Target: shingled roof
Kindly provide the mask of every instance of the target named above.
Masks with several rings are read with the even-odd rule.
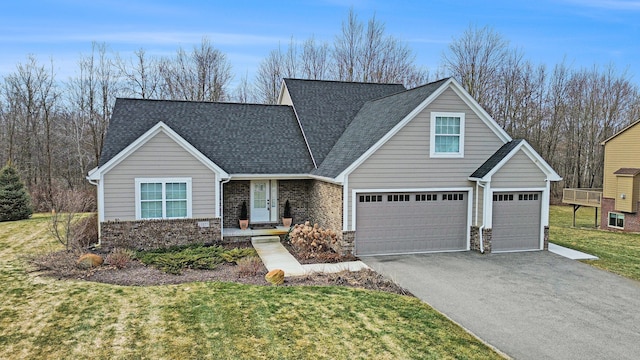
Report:
[[[433,93],[449,79],[443,79],[419,87],[370,101],[365,103],[326,157],[318,169],[312,172],[316,175],[330,177],[334,177],[338,175],[362,155]]]
[[[351,82],[290,79],[283,79],[295,108],[295,111],[302,126],[311,151],[317,165],[321,164],[359,111],[366,102],[406,90],[404,86],[400,84],[355,83]]]
[[[494,169],[504,158],[508,156],[511,152],[519,143],[523,141],[522,139],[515,139],[506,143],[500,148],[472,174],[471,174],[470,178],[477,179],[481,179]]]
[[[110,123],[100,161],[100,167],[106,163],[151,128],[161,121],[228,173],[241,174],[300,174],[309,173],[314,167],[292,108],[290,106],[226,103],[130,99],[119,98],[116,102]]]

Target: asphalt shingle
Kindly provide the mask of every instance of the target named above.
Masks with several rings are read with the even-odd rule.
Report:
[[[513,149],[523,140],[521,139],[515,139],[507,143],[506,143],[500,148],[486,161],[477,169],[469,177],[476,179],[481,179],[494,169],[506,156],[510,154]]]
[[[405,87],[400,84],[355,83],[351,82],[290,79],[283,79],[286,85],[294,105],[297,116],[301,123],[310,148],[317,165],[321,164],[364,104],[368,101],[396,93],[405,91]]]
[[[334,178],[355,161],[433,93],[449,79],[443,79],[413,89],[374,100],[365,103],[331,150],[322,163],[312,174]]]
[[[106,137],[100,161],[100,167],[159,122],[163,122],[220,167],[229,173],[240,174],[308,174],[314,167],[293,111],[291,106],[225,103],[130,99],[117,99]]]

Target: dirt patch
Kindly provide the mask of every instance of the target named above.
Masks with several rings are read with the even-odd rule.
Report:
[[[184,269],[180,275],[169,274],[135,260],[131,260],[124,268],[117,268],[112,265],[104,265],[91,269],[85,270],[79,269],[76,265],[79,253],[62,251],[33,258],[31,262],[41,275],[59,278],[70,278],[103,283],[127,286],[149,286],[209,281],[228,282],[257,285],[271,286],[265,279],[267,269],[262,265],[261,269],[254,275],[241,274],[237,265],[233,264],[221,264],[213,270],[200,270]],[[372,270],[368,269],[354,272],[344,271],[336,273],[315,273],[294,277],[286,277],[283,286],[344,286],[389,292],[404,295],[413,296],[409,292]],[[238,247],[251,247],[250,243],[229,244],[229,248]],[[318,259],[307,259],[307,261],[318,263]]]

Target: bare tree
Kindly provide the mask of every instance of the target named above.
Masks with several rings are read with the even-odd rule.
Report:
[[[124,81],[126,85],[125,90],[128,95],[144,99],[149,99],[158,97],[161,80],[158,70],[158,59],[148,57],[143,47],[134,52],[135,58],[127,60],[123,59],[118,56],[115,63],[119,71],[121,77]]]
[[[205,37],[199,47],[194,47],[192,54],[186,53],[182,48],[178,49],[175,58],[163,58],[159,64],[159,72],[163,81],[163,96],[170,99],[197,101],[223,101],[229,96],[227,88],[232,78],[230,65],[227,60],[226,55],[219,50],[214,48],[210,41]]]
[[[447,52],[443,54],[443,62],[449,71],[480,104],[486,107],[490,104],[490,94],[497,81],[499,73],[506,63],[508,58],[508,43],[499,33],[488,27],[479,28],[471,25],[461,37],[452,41]]]

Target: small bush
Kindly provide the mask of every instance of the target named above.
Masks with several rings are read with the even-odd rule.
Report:
[[[72,239],[70,239],[73,247],[86,248],[93,244],[96,244],[98,241],[98,219],[97,214],[93,214],[82,218],[75,222],[71,224]]]
[[[264,266],[261,260],[258,256],[249,256],[238,260],[237,263],[236,271],[239,277],[245,277],[256,276],[264,271]]]
[[[131,261],[132,255],[131,251],[125,249],[119,248],[115,248],[106,256],[105,261],[106,264],[114,266],[118,269],[122,269],[127,267]]]
[[[280,269],[275,269],[270,271],[265,275],[265,279],[270,283],[273,285],[279,285],[283,284],[284,280],[284,271]]]
[[[221,254],[222,257],[226,262],[238,264],[238,261],[244,258],[249,257],[253,257],[257,256],[257,252],[252,248],[233,248],[235,249],[228,250]]]
[[[85,272],[77,267],[77,261],[79,256],[83,254],[78,251],[70,251],[62,250],[60,251],[37,255],[29,259],[30,264],[35,267],[36,270],[45,272],[49,274],[63,278],[79,277]]]
[[[293,227],[289,234],[289,241],[295,251],[299,253],[300,256],[306,259],[313,258],[318,258],[319,254],[334,253],[331,247],[333,245],[337,242],[337,234],[332,230],[328,229],[324,229],[315,224],[312,227],[308,221],[303,224],[298,224]]]

